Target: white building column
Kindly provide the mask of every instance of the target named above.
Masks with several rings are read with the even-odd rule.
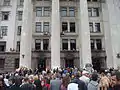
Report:
[[[120,67],[120,58],[117,58],[117,54],[120,53],[120,39],[119,41],[120,35],[120,21],[118,20],[120,17],[119,18],[120,14],[120,10],[119,12],[120,3],[119,5],[120,1],[118,0],[106,0],[106,2],[102,3],[102,5],[103,19],[105,34],[105,44],[106,48],[107,60],[107,66],[108,68],[112,67],[117,68],[119,65]]]
[[[17,30],[16,23],[16,18],[17,4],[17,0],[12,0],[11,3],[12,5],[11,12],[9,12],[9,25],[7,35],[8,35],[7,40],[6,50],[9,52],[12,50],[15,50],[16,48],[15,49],[16,45],[16,40],[17,32],[16,28]],[[11,49],[11,50],[10,51],[10,49]]]
[[[80,12],[79,13],[79,17],[78,15],[80,22],[78,23],[80,23],[79,27],[80,25],[79,30],[80,28],[79,33],[79,35],[80,39],[79,37],[80,43],[80,65],[82,69],[86,64],[87,63],[91,63],[92,62],[91,59],[91,55],[90,40],[90,35],[89,26],[88,11],[87,0],[80,0],[79,10]]]
[[[31,48],[32,44],[32,20],[33,16],[32,18],[33,11],[33,7],[32,0],[24,0],[23,16],[22,30],[21,37],[21,41],[20,56],[20,66],[25,66],[29,68],[31,68],[31,54],[32,46]]]
[[[52,0],[52,16],[51,14],[52,18],[51,16],[52,20],[51,26],[52,24],[51,29],[51,66],[52,70],[54,68],[60,67],[60,15],[59,6],[60,8],[59,4],[59,0]]]

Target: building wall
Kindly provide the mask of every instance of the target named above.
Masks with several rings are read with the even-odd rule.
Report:
[[[118,4],[119,2],[119,0],[116,1],[116,2],[113,0],[105,0],[107,1],[102,3],[98,2],[88,2],[88,7],[99,7],[100,14],[99,17],[89,17],[89,22],[100,22],[101,33],[90,33],[91,39],[102,39],[102,49],[106,51],[107,59],[107,66],[110,67],[112,67],[111,66],[116,68],[120,64],[119,60],[120,59],[115,56],[119,53],[120,53],[120,42],[118,38],[119,38],[120,33],[119,29],[120,27],[120,23],[118,19],[119,19],[120,13],[119,9],[120,5]],[[3,37],[0,41],[6,41],[6,52],[10,52],[10,48],[15,49],[16,49],[16,43],[21,40],[21,36],[18,36],[17,34],[17,30],[18,26],[22,26],[22,21],[19,21],[18,18],[18,11],[23,11],[23,6],[19,6],[19,0],[11,0],[11,5],[9,6],[3,6],[2,3],[3,0],[1,2],[0,11],[10,11],[9,20],[7,21],[2,21],[2,17],[0,17],[0,26],[8,25],[8,35]],[[79,10],[78,8],[80,7],[78,2],[60,2],[60,6],[73,6],[75,7],[76,15],[75,17],[60,17],[60,22],[66,21],[68,22],[75,21],[76,23],[76,33],[74,34],[69,34],[63,37],[61,37],[61,42],[63,38],[76,39],[77,43],[76,47],[80,54],[81,50],[79,48],[81,45],[79,36],[80,36],[79,16]],[[51,16],[49,17],[36,17],[36,13],[35,8],[38,6],[49,6],[52,8],[52,2],[44,1],[35,1],[33,7],[33,22],[32,27],[33,25],[32,34],[32,50],[35,50],[35,39],[49,39],[51,40],[50,36],[44,36],[39,33],[35,33],[35,22],[50,22],[50,33],[51,31]],[[51,45],[50,43],[49,50],[51,49]],[[61,64],[62,65],[64,64],[64,60]],[[76,66],[79,66],[76,61]],[[61,45],[61,50],[62,48],[62,43],[60,43]],[[33,62],[36,64],[37,62],[38,61]],[[35,68],[37,66],[31,66]],[[61,29],[60,29],[61,31],[63,30]],[[50,10],[52,11],[52,9]],[[61,60],[63,60],[62,58]],[[118,65],[117,63],[118,61]],[[80,58],[80,55],[79,56]],[[50,65],[50,62],[49,63]]]

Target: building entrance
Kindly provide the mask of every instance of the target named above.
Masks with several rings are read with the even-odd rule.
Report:
[[[66,68],[69,67],[73,68],[74,66],[74,60],[72,59],[66,59],[65,62],[65,66]]]
[[[92,58],[92,62],[94,70],[97,70],[99,72],[101,70],[102,70],[106,68],[106,63],[104,59],[97,58],[94,58],[93,60]]]
[[[46,69],[46,59],[42,59],[38,60],[38,69],[40,73],[41,71]]]

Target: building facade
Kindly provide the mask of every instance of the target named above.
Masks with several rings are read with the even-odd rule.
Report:
[[[120,32],[120,23],[119,19],[120,13],[120,7],[119,0],[0,0],[0,71],[4,71],[7,72],[12,71],[21,66],[25,66],[33,69],[42,67],[40,68],[46,69],[44,68],[71,67],[83,67],[87,63],[92,63],[95,70],[99,70],[102,68],[108,68],[112,67],[117,68],[120,64],[120,42],[119,38]]]

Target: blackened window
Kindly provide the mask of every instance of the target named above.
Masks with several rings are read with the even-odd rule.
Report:
[[[35,42],[35,50],[41,50],[41,40],[40,39],[36,39]]]
[[[99,0],[92,0],[93,2],[97,2]]]
[[[66,22],[62,22],[62,31],[67,32],[68,30],[68,23]]]
[[[68,50],[68,39],[63,39],[62,42],[62,50]]]
[[[18,26],[18,28],[17,35],[20,36],[21,34],[21,32],[22,26]]]
[[[99,16],[99,8],[93,8],[93,16]]]
[[[9,18],[9,12],[2,12],[2,20],[8,20]]]
[[[102,48],[102,43],[101,39],[96,39],[96,45],[98,50],[101,50]]]
[[[93,39],[91,39],[91,49],[94,50],[95,48],[95,43]]]
[[[100,28],[100,23],[95,23],[95,32],[100,32],[101,31]]]
[[[70,50],[76,50],[76,40],[75,39],[71,39],[70,42]]]
[[[18,53],[20,50],[20,41],[17,41],[17,44],[16,49]]]
[[[15,66],[14,65],[15,69],[18,69],[19,67],[19,58],[16,58],[14,62],[16,63],[14,64]]]
[[[49,39],[43,39],[43,50],[48,50],[49,44]]]
[[[4,68],[5,60],[6,59],[0,58],[0,68]]]
[[[5,52],[6,46],[6,42],[0,42],[0,52]]]
[[[70,32],[75,32],[75,22],[70,22]]]

